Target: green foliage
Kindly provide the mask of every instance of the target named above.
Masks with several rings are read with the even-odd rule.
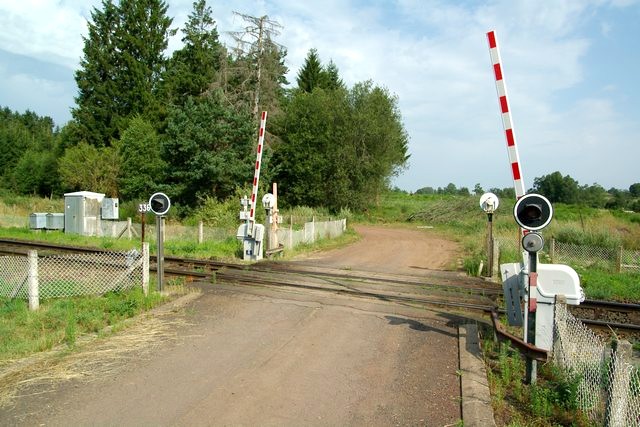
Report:
[[[183,47],[175,51],[169,61],[162,83],[162,89],[168,103],[175,106],[183,105],[190,96],[199,96],[208,90],[217,79],[219,71],[225,56],[225,50],[219,40],[215,21],[212,16],[212,9],[206,5],[206,0],[199,0],[193,3],[193,9],[182,31],[183,35],[182,39]]]
[[[321,63],[319,56],[316,49],[312,48],[309,51],[302,67],[297,74],[297,81],[298,89],[303,92],[312,93],[315,88],[321,88],[327,90],[345,89],[344,84],[339,75],[339,71],[335,63],[331,60],[325,68]]]
[[[233,195],[228,197],[222,201],[210,196],[206,196],[199,202],[199,206],[188,219],[188,222],[195,224],[201,221],[208,226],[234,229],[239,225],[238,214],[241,208],[240,203],[241,198],[245,195],[250,194],[250,190],[237,189]]]
[[[161,147],[159,139],[152,125],[141,117],[137,116],[130,121],[129,126],[122,134],[121,139],[115,145],[121,166],[118,180],[119,194],[126,200],[141,199],[145,200],[159,188],[159,183],[163,182],[165,170],[165,164],[161,157]]]
[[[311,93],[316,87],[320,87],[323,77],[323,68],[316,49],[312,48],[309,51],[302,67],[297,74],[297,83],[300,90],[304,92]]]
[[[533,192],[541,194],[548,198],[550,202],[575,203],[578,199],[578,182],[568,175],[564,176],[559,172],[557,171],[551,174],[535,178],[534,183]]]
[[[252,148],[254,133],[254,127],[249,117],[235,112],[224,106],[221,93],[217,91],[200,98],[190,98],[182,109],[175,108],[171,110],[168,121],[167,136],[163,141],[163,157],[167,165],[168,172],[167,181],[169,194],[176,202],[189,207],[195,207],[199,199],[204,199],[209,196],[222,200],[233,194],[239,183],[250,182],[253,172],[254,154]],[[268,162],[268,156],[264,156],[263,162]]]
[[[21,194],[27,194],[50,195],[57,186],[56,158],[54,148],[57,134],[54,130],[54,124],[52,119],[48,117],[40,117],[28,110],[23,115],[3,107],[0,111],[0,182],[3,186]]]
[[[80,66],[75,75],[79,91],[72,114],[78,126],[77,142],[84,141],[96,147],[109,147],[112,141],[120,138],[120,132],[126,128],[128,119],[135,114],[154,116],[160,107],[157,95],[160,76],[165,64],[164,51],[172,32],[169,28],[173,20],[166,16],[168,6],[161,0],[121,0],[117,5],[111,0],[103,0],[101,9],[96,8],[92,10]]]
[[[297,91],[287,106],[287,111],[281,143],[275,147],[274,160],[276,167],[276,179],[287,191],[283,196],[283,203],[289,206],[306,205],[314,207],[323,206],[335,211],[345,207],[359,210],[368,205],[387,187],[389,179],[400,171],[407,163],[407,139],[397,107],[397,100],[384,89],[373,86],[371,81],[354,86],[350,91],[340,89],[331,91],[317,88],[310,93]]]
[[[37,151],[29,148],[20,158],[16,164],[11,177],[11,186],[17,193],[24,194],[51,195],[58,186],[59,180],[56,157],[52,151]]]
[[[98,148],[83,142],[77,146],[67,149],[64,156],[59,160],[59,170],[61,182],[66,191],[85,190],[90,189],[91,191],[102,192],[113,197],[118,194],[118,186],[117,182],[120,169],[120,160],[117,150],[112,147],[106,147]]]

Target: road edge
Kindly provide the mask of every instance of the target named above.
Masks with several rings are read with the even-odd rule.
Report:
[[[477,324],[465,324],[458,327],[459,359],[461,390],[461,397],[462,419],[465,427],[473,427],[496,426],[491,401],[490,391],[484,361],[480,350]]]

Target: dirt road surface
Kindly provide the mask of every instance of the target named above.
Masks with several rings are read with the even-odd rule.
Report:
[[[454,426],[461,418],[456,325],[453,316],[383,301],[366,301],[311,292],[203,283],[201,296],[182,308],[140,319],[135,325],[45,365],[18,389],[16,396],[0,410],[0,425],[73,426],[77,425],[266,426],[393,426]],[[455,245],[419,230],[360,227],[363,238],[351,247],[311,257],[302,262],[309,264],[374,271],[422,274],[427,268],[442,268],[455,262]]]

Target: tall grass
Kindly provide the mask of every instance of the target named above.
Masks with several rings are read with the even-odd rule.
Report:
[[[29,311],[27,302],[23,300],[0,299],[0,363],[25,356],[32,353],[47,350],[62,343],[72,348],[80,334],[96,333],[108,326],[117,324],[123,320],[151,308],[160,303],[164,298],[154,291],[145,297],[140,287],[126,292],[107,294],[103,296],[81,297],[43,300],[38,311]]]
[[[593,425],[578,409],[577,393],[580,377],[566,375],[550,364],[539,364],[539,370],[536,384],[527,385],[522,382],[525,375],[525,363],[522,356],[508,344],[496,342],[491,340],[484,340],[482,346],[485,363],[489,368],[487,374],[491,391],[494,413],[497,419],[503,425],[534,426],[553,426],[558,425],[589,426]]]

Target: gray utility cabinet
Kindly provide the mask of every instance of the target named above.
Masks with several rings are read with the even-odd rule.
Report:
[[[119,220],[119,198],[104,198],[102,201],[102,207],[101,218],[105,220]]]
[[[46,213],[31,213],[29,217],[29,224],[31,229],[45,229],[46,227]]]
[[[65,204],[64,227],[65,233],[86,235],[87,236],[95,236],[99,235],[100,227],[102,200],[103,201],[105,195],[102,193],[97,193],[85,191],[64,194]]]
[[[64,213],[47,213],[46,218],[46,229],[51,230],[64,230]]]

